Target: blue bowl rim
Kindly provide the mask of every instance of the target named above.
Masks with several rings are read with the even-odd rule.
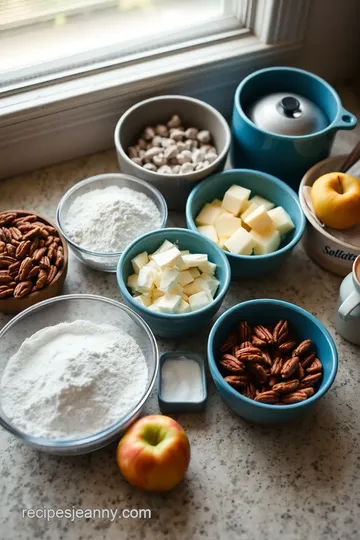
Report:
[[[138,310],[145,315],[150,315],[160,320],[171,319],[176,320],[183,319],[185,320],[199,314],[205,313],[217,302],[221,302],[226,295],[231,282],[231,274],[230,265],[223,251],[210,240],[199,233],[188,229],[174,227],[155,230],[141,236],[136,239],[125,249],[120,258],[118,263],[116,272],[117,282],[121,293],[126,300],[130,302],[134,309]],[[164,241],[166,239],[166,235],[168,231],[185,233],[192,236],[199,237],[213,248],[215,246],[219,252],[219,254],[224,263],[225,273],[225,279],[223,283],[220,282],[219,291],[211,303],[197,311],[183,314],[170,314],[151,311],[143,307],[139,304],[135,304],[133,297],[130,294],[123,278],[122,270],[129,252],[138,242],[155,235],[165,235]]]
[[[325,133],[329,130],[336,129],[336,127],[339,111],[342,111],[342,104],[339,96],[333,87],[322,78],[308,71],[299,68],[275,66],[276,67],[265,68],[254,72],[245,77],[238,86],[235,92],[234,103],[236,110],[243,120],[247,122],[252,128],[265,135],[280,139],[303,140],[323,135]],[[322,130],[312,133],[304,135],[285,135],[266,131],[260,128],[246,115],[241,106],[240,101],[240,93],[249,81],[268,72],[276,72],[274,71],[287,72],[296,72],[315,80],[321,84],[331,93],[335,100],[338,108],[337,113],[332,121]]]
[[[276,177],[264,172],[251,169],[231,169],[212,175],[201,182],[194,187],[189,196],[186,205],[186,217],[187,223],[191,223],[189,229],[195,232],[196,226],[192,214],[192,205],[199,191],[209,183],[213,182],[215,177],[222,175],[229,175],[234,173],[239,174],[250,174],[250,175],[264,178],[271,183],[276,185],[292,197],[298,209],[300,217],[300,226],[296,227],[294,237],[290,242],[273,253],[262,255],[241,255],[235,254],[222,250],[230,259],[233,258],[236,260],[254,260],[254,261],[267,259],[275,257],[294,248],[301,238],[304,233],[306,224],[306,218],[300,204],[297,194],[285,183]]]
[[[162,193],[154,186],[146,181],[128,174],[117,172],[111,173],[104,173],[88,177],[76,183],[64,193],[58,204],[56,212],[56,222],[59,229],[66,240],[74,250],[95,257],[101,257],[118,258],[122,252],[105,252],[93,251],[83,247],[73,242],[65,230],[61,222],[60,215],[63,206],[69,197],[75,193],[80,188],[86,185],[113,178],[116,180],[125,179],[134,184],[141,185],[154,195],[160,203],[161,208],[160,212],[161,218],[161,223],[160,228],[165,228],[168,217],[168,209],[166,201]]]
[[[273,299],[254,299],[237,304],[225,312],[217,319],[210,332],[207,345],[207,353],[209,366],[214,382],[218,382],[235,397],[246,403],[263,409],[280,411],[282,410],[295,409],[306,406],[316,401],[320,398],[329,390],[333,383],[338,369],[338,353],[333,338],[325,327],[314,315],[302,308],[291,303],[285,301]],[[225,321],[230,314],[236,311],[241,307],[242,309],[254,304],[263,305],[281,306],[293,311],[296,311],[311,321],[325,337],[332,353],[332,367],[331,372],[327,380],[321,389],[308,399],[299,403],[288,405],[276,405],[261,403],[255,401],[242,395],[225,382],[218,369],[213,352],[213,343],[215,334],[219,328]]]

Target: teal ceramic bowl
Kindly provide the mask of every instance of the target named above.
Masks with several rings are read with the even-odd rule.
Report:
[[[207,324],[219,309],[229,288],[231,275],[229,263],[223,251],[210,240],[196,232],[177,228],[170,228],[153,231],[138,238],[124,251],[119,261],[117,269],[117,282],[125,303],[145,320],[157,336],[166,337],[184,336],[197,331],[199,327]],[[135,256],[144,251],[152,254],[166,239],[177,244],[180,250],[188,250],[192,253],[206,253],[209,260],[217,265],[215,276],[220,283],[214,300],[207,306],[197,311],[185,314],[168,314],[153,312],[135,302],[127,286],[127,279],[133,272],[131,261]]]
[[[251,196],[257,194],[271,201],[277,206],[283,206],[294,222],[295,230],[286,235],[277,251],[268,255],[248,256],[237,255],[224,251],[229,260],[233,278],[256,277],[276,270],[290,254],[304,233],[306,221],[296,193],[282,181],[266,173],[247,169],[235,169],[214,175],[197,185],[192,191],[188,199],[186,207],[186,220],[188,229],[196,231],[195,219],[203,206],[216,198],[222,199],[227,189],[235,183],[253,191]]]
[[[295,305],[283,301],[270,299],[259,299],[241,303],[228,310],[215,322],[208,339],[207,352],[210,371],[218,391],[227,404],[240,416],[250,421],[266,424],[272,424],[295,420],[311,410],[318,400],[322,398],[330,388],[334,381],[338,365],[338,357],[336,347],[330,334],[319,320],[307,311]],[[237,328],[240,321],[246,320],[252,325],[258,324],[273,325],[281,319],[288,320],[290,326],[296,330],[299,339],[311,339],[318,356],[323,365],[323,378],[319,389],[314,395],[305,401],[290,405],[271,405],[257,402],[241,395],[224,380],[217,366],[217,362],[220,356],[220,348],[231,331]]]

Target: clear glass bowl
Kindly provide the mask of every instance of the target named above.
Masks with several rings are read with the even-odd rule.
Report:
[[[166,226],[168,214],[167,206],[163,195],[154,187],[144,181],[125,174],[110,173],[91,177],[76,184],[64,194],[58,206],[56,217],[57,225],[69,244],[71,250],[78,259],[86,265],[101,271],[110,272],[116,272],[117,264],[122,252],[117,252],[103,253],[89,250],[78,245],[72,241],[65,227],[66,218],[68,210],[76,197],[94,190],[114,186],[121,188],[128,188],[145,194],[153,201],[160,213],[161,219],[160,229]]]
[[[40,303],[24,311],[9,322],[0,332],[0,380],[8,361],[17,351],[24,340],[45,327],[81,319],[90,321],[96,324],[110,324],[128,332],[136,341],[143,353],[147,363],[149,375],[146,391],[139,402],[125,417],[121,418],[114,424],[105,428],[104,430],[82,438],[71,440],[51,440],[32,436],[19,430],[7,420],[2,409],[0,395],[0,425],[29,445],[39,450],[51,453],[67,455],[72,454],[81,454],[93,451],[106,445],[115,440],[119,439],[121,435],[139,415],[153,388],[157,375],[159,363],[159,355],[156,341],[148,325],[134,312],[129,308],[118,302],[100,296],[75,294],[54,298]]]

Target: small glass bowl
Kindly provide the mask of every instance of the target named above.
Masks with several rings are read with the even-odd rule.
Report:
[[[160,213],[161,219],[160,229],[166,226],[168,214],[167,206],[163,195],[154,187],[144,181],[125,174],[110,173],[94,176],[77,183],[63,195],[58,206],[56,217],[57,225],[63,235],[66,239],[69,245],[71,250],[78,259],[86,265],[101,271],[108,272],[116,272],[117,265],[122,252],[115,252],[105,253],[93,251],[78,245],[69,237],[69,232],[65,227],[66,216],[70,206],[77,197],[83,194],[97,189],[101,189],[112,186],[116,186],[120,188],[128,188],[145,194],[153,201]]]
[[[148,368],[148,381],[146,391],[134,408],[112,425],[105,427],[102,431],[77,439],[55,440],[35,437],[20,430],[7,419],[2,409],[0,395],[0,425],[26,443],[38,450],[54,454],[65,455],[84,454],[98,449],[120,438],[121,434],[137,419],[154,386],[159,368],[159,355],[156,341],[148,325],[131,309],[116,301],[99,296],[74,294],[55,298],[39,303],[13,318],[0,332],[0,379],[9,360],[18,350],[23,341],[38,331],[48,326],[53,326],[63,322],[72,322],[79,319],[86,320],[96,324],[110,324],[123,330],[133,337],[143,352]]]

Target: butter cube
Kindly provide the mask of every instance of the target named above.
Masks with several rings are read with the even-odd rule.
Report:
[[[241,213],[241,219],[243,220],[247,218],[252,212],[258,208],[258,205],[254,204],[255,203],[250,203],[244,212]]]
[[[279,231],[282,236],[295,228],[295,226],[291,218],[288,214],[283,207],[280,206],[275,208],[268,211],[268,214],[272,221],[275,228]]]
[[[216,233],[218,237],[222,236],[226,236],[230,237],[234,232],[241,227],[241,219],[232,215],[232,214],[226,212],[220,215],[216,220],[214,225]]]
[[[178,308],[178,311],[176,311],[180,314],[188,313],[191,312],[190,304],[186,301],[182,299]]]
[[[223,202],[219,199],[214,199],[211,203],[212,206],[221,207],[222,203]]]
[[[213,299],[212,298],[210,294],[204,291],[201,291],[189,297],[189,302],[191,310],[191,311],[195,311],[200,309],[211,303]]]
[[[163,243],[156,251],[149,255],[150,260],[151,259],[156,255],[160,253],[162,253],[172,248],[172,247],[176,247],[170,241],[166,240]]]
[[[137,289],[138,281],[138,276],[137,274],[133,274],[129,276],[127,280],[127,286],[132,289],[135,290]]]
[[[176,286],[178,282],[179,276],[179,272],[175,270],[169,270],[167,269],[163,272],[160,284],[158,288],[164,292],[168,292]]]
[[[218,238],[217,233],[214,226],[212,225],[202,225],[204,226],[199,226],[197,229],[199,233],[205,236],[217,244],[218,242]]]
[[[180,250],[180,254],[183,255],[191,254],[190,253],[190,251],[188,250]]]
[[[203,280],[207,283],[211,296],[214,297],[220,284],[220,283],[215,277],[208,274],[203,274],[201,278]]]
[[[253,248],[253,240],[249,233],[243,228],[239,228],[225,243],[225,245],[230,252],[236,254],[247,255],[251,255]]]
[[[183,287],[180,285],[178,284],[169,291],[169,292],[174,295],[178,295],[183,296]]]
[[[202,291],[204,291],[210,293],[210,286],[205,279],[202,279],[202,277],[200,277],[196,279],[191,283],[186,286],[185,286],[183,290],[186,295],[190,297],[190,296]]]
[[[187,270],[179,273],[179,279],[178,281],[181,286],[184,287],[190,283],[194,281],[194,278],[189,270]]]
[[[184,268],[184,269],[188,269],[192,267],[197,267],[200,263],[205,262],[208,260],[208,256],[205,254],[191,254],[187,255],[183,255],[182,260],[183,264],[188,268]]]
[[[139,275],[141,268],[147,264],[149,260],[147,251],[139,254],[131,260],[132,265],[135,273]]]
[[[144,266],[140,271],[138,277],[137,286],[137,290],[140,292],[144,293],[152,291],[152,289],[154,285],[154,281],[155,273],[153,268],[146,266]]]
[[[249,198],[251,192],[250,190],[237,185],[232,185],[226,192],[223,199],[221,207],[235,215],[239,215],[244,205]]]
[[[182,298],[180,295],[174,295],[170,293],[166,293],[165,295],[158,299],[157,304],[158,310],[163,313],[167,313],[171,314],[176,313],[181,302]]]
[[[148,297],[144,295],[140,295],[135,297],[134,296],[134,300],[143,307],[149,307],[151,304],[151,299]]]
[[[217,206],[214,206],[208,203],[204,205],[204,206],[198,215],[195,220],[196,225],[211,225],[215,222],[216,218],[220,215],[221,211],[221,207]]]
[[[228,250],[227,249],[225,245],[225,242],[230,238],[227,236],[221,236],[220,235],[218,244],[220,248]]]
[[[155,300],[163,296],[164,296],[165,293],[159,289],[158,290],[157,288],[152,291],[152,298]]]
[[[206,274],[213,275],[214,275],[217,267],[215,263],[211,263],[210,261],[206,261],[208,262],[200,263],[198,267],[200,271]]]
[[[164,251],[152,256],[153,259],[160,268],[164,268],[167,266],[174,266],[181,261],[181,255],[179,249],[174,246]],[[191,255],[187,255],[184,257],[188,257]]]
[[[200,272],[197,267],[192,267],[188,269],[190,270],[189,271],[194,279],[197,279],[195,278],[200,277]]]
[[[279,248],[281,240],[280,234],[278,230],[273,228],[261,234],[253,230],[249,233],[251,236],[253,242],[254,250],[255,255],[261,255],[268,254],[274,252]]]
[[[158,306],[160,299],[160,298],[156,299],[155,299],[152,304],[149,305],[151,306],[148,306],[148,309],[152,311],[159,312]]]
[[[249,227],[257,232],[262,233],[269,229],[273,227],[273,223],[264,206],[259,206],[244,219],[244,221]]]
[[[249,201],[249,202],[258,206],[264,206],[266,211],[270,210],[270,209],[274,208],[275,204],[268,200],[258,195],[254,195]]]

